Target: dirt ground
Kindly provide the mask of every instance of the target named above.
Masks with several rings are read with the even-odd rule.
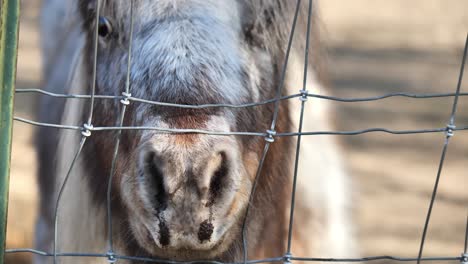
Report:
[[[326,35],[324,40],[329,49],[329,68],[332,88],[336,96],[353,97],[376,95],[393,92],[430,93],[455,91],[462,49],[468,26],[468,2],[461,0],[391,0],[356,0],[350,1],[328,0],[321,2],[322,18]],[[405,256],[416,256],[444,139],[443,134],[408,135],[400,136],[377,133],[343,138],[348,164],[354,176],[359,195],[356,204],[356,214],[361,252],[363,256],[383,254]],[[465,223],[468,211],[468,179],[466,167],[468,160],[468,132],[456,132],[456,136],[451,141],[427,238],[424,256],[459,256],[463,249]],[[412,129],[444,127],[447,123],[451,108],[452,98],[428,99],[410,99],[394,98],[376,102],[360,103],[335,103],[339,130],[351,130],[372,127],[385,127],[395,129]],[[14,129],[7,242],[7,248],[32,247],[37,194],[35,179],[36,164],[31,137],[34,128],[17,122]],[[40,87],[40,56],[38,48],[37,16],[39,1],[24,0],[21,23],[18,77],[18,88]],[[16,95],[16,116],[33,118],[36,98],[31,95]],[[460,125],[468,125],[468,98],[461,98],[456,121]],[[30,263],[31,257],[27,255],[7,255],[7,263],[14,264]],[[468,93],[468,85],[465,81],[462,90]]]

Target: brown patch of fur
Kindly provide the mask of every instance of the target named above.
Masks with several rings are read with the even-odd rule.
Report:
[[[174,144],[183,146],[187,148],[194,144],[199,137],[199,135],[193,134],[178,134],[180,135],[176,135],[172,138],[174,138]]]

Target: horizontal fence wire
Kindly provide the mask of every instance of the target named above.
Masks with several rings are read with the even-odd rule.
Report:
[[[231,108],[242,108],[259,106],[274,103],[276,102],[300,97],[305,95],[302,93],[298,93],[274,99],[271,99],[259,102],[255,102],[243,104],[211,104],[193,105],[169,103],[154,101],[128,96],[120,95],[122,96],[108,95],[95,95],[95,99],[111,99],[116,100],[127,99],[131,101],[163,106],[194,109],[222,107]],[[344,102],[368,102],[381,100],[395,97],[399,97],[417,99],[423,99],[440,98],[457,96],[457,93],[416,93],[396,92],[387,94],[365,97],[349,98],[323,95],[311,93],[307,93],[306,96],[308,97],[333,101]],[[43,90],[44,89],[33,88],[23,89],[19,88],[14,91],[18,94],[36,93],[57,98],[72,99],[90,99],[91,95],[71,94],[66,94],[54,93]],[[460,92],[459,97],[468,96],[468,93]]]
[[[418,257],[404,257],[385,255],[380,256],[373,256],[358,258],[337,258],[295,257],[289,257],[285,256],[255,260],[249,260],[245,263],[249,264],[275,262],[282,262],[287,258],[297,261],[314,262],[364,262],[369,261],[390,260],[400,262],[418,261]],[[200,263],[217,264],[242,264],[245,262],[223,262],[208,260],[186,261],[176,261],[164,259],[152,258],[133,256],[128,256],[114,255],[116,259],[120,259],[140,261],[165,263],[170,264],[196,264]],[[24,248],[19,249],[7,249],[6,253],[12,254],[27,253],[47,257],[54,257],[53,253],[46,252],[34,249]],[[57,253],[57,257],[72,257],[95,258],[108,258],[108,254],[88,253],[78,253],[74,252],[72,253]],[[451,256],[439,256],[435,257],[424,257],[419,260],[424,262],[441,261],[460,261],[464,260],[462,256],[455,257]]]
[[[24,253],[53,258],[54,263],[58,263],[58,259],[68,257],[97,258],[104,258],[112,263],[118,260],[126,260],[143,262],[175,264],[183,263],[194,264],[208,263],[213,264],[250,264],[276,262],[290,263],[292,261],[317,262],[360,262],[386,260],[403,262],[452,261],[468,262],[467,244],[468,238],[468,219],[465,234],[464,253],[460,256],[447,256],[423,257],[423,250],[432,210],[436,198],[438,186],[449,142],[455,131],[461,131],[468,130],[468,125],[455,126],[455,115],[459,98],[468,94],[461,92],[461,87],[468,44],[468,34],[465,46],[456,93],[436,93],[424,94],[399,92],[367,97],[347,98],[310,93],[306,90],[307,86],[307,81],[309,50],[309,36],[312,20],[312,0],[308,0],[307,37],[304,52],[305,60],[303,86],[299,93],[286,96],[282,96],[287,67],[297,21],[302,0],[297,0],[280,80],[276,90],[275,98],[263,101],[239,104],[229,104],[225,103],[213,104],[188,105],[154,101],[131,96],[130,72],[132,60],[131,56],[133,35],[133,6],[134,0],[130,0],[131,33],[130,37],[126,84],[121,96],[96,94],[97,78],[98,27],[96,22],[95,34],[92,76],[92,84],[90,88],[90,94],[66,94],[54,93],[40,89],[16,89],[16,94],[38,94],[55,98],[89,100],[89,111],[86,124],[55,124],[36,121],[20,117],[13,117],[16,121],[36,126],[79,131],[82,135],[79,147],[75,152],[67,173],[61,185],[55,207],[53,252],[46,252],[30,248],[12,249],[7,249],[6,253],[13,254]],[[201,134],[219,136],[252,136],[265,138],[265,143],[250,195],[249,201],[243,221],[242,233],[243,249],[243,262],[224,262],[208,260],[184,261],[174,261],[165,259],[120,255],[114,252],[112,237],[111,204],[111,186],[115,163],[118,155],[122,131],[134,131],[149,130],[161,133],[176,134]],[[436,177],[423,229],[419,252],[417,257],[405,257],[386,255],[357,258],[330,258],[302,257],[292,256],[291,245],[299,154],[302,136],[317,136],[321,135],[342,136],[362,135],[368,133],[383,133],[401,135],[432,133],[445,133],[445,139]],[[116,131],[115,144],[107,189],[107,236],[108,248],[106,253],[100,253],[58,252],[58,244],[59,204],[72,170],[91,132]],[[246,221],[255,191],[257,180],[261,172],[263,164],[270,146],[276,137],[297,137],[293,178],[287,248],[285,255],[277,257],[254,260],[247,260]],[[370,128],[346,131],[302,131],[305,103],[310,98],[346,103],[369,102],[377,101],[396,97],[419,99],[453,98],[452,110],[449,121],[445,127],[436,128],[405,130],[397,130],[386,128]],[[198,129],[167,128],[144,126],[123,126],[123,121],[126,113],[127,105],[132,102],[169,107],[192,109],[219,108],[237,108],[258,107],[274,103],[274,113],[270,128],[266,131],[213,131]],[[277,132],[275,129],[281,102],[297,98],[301,101],[300,121],[297,132]],[[94,105],[97,100],[118,100],[123,104],[115,126],[93,126]],[[97,2],[96,21],[100,15],[100,0]]]
[[[166,106],[180,108],[198,109],[207,108],[225,107],[230,108],[240,108],[260,106],[294,98],[300,98],[305,95],[301,93],[290,95],[255,103],[237,104],[211,104],[193,105],[177,104],[146,100],[129,96],[96,95],[95,99],[107,99],[118,100],[127,99],[131,101],[151,104],[161,106]],[[392,134],[410,134],[431,133],[444,132],[448,128],[417,129],[415,130],[395,130],[383,128],[367,128],[367,129],[348,131],[324,131],[304,132],[300,133],[294,132],[277,133],[275,136],[282,137],[286,136],[311,135],[357,135],[375,132],[380,132]],[[402,97],[420,99],[448,98],[457,96],[457,93],[436,93],[426,94],[404,93],[392,93],[371,97],[351,98],[347,98],[307,93],[307,97],[315,98],[340,102],[368,102],[381,100],[393,97]],[[268,136],[267,132],[234,132],[212,131],[193,129],[170,129],[154,127],[119,127],[88,127],[87,130],[92,131],[121,130],[154,130],[169,133],[187,133],[216,135],[233,136]],[[91,95],[62,94],[52,93],[39,89],[16,89],[16,93],[38,93],[59,98],[72,99],[90,99]],[[40,122],[20,117],[13,118],[17,121],[37,126],[75,130],[84,130],[83,126],[55,124]],[[468,130],[468,125],[454,128],[454,130]],[[468,93],[459,93],[458,96],[464,96],[468,96]]]
[[[468,93],[439,93],[425,94],[403,93],[391,93],[372,97],[348,98],[330,96],[308,93],[305,95],[301,93],[291,95],[255,103],[237,104],[211,104],[193,105],[177,104],[146,100],[129,96],[96,95],[95,99],[104,99],[121,100],[126,99],[130,101],[152,104],[154,105],[180,108],[197,109],[222,107],[231,108],[240,108],[260,106],[273,103],[280,101],[304,97],[302,96],[340,102],[368,102],[381,100],[393,97],[403,97],[419,99],[448,98],[458,96],[468,96]],[[288,136],[311,135],[357,135],[375,132],[380,132],[399,135],[404,134],[410,134],[431,133],[444,132],[448,128],[414,129],[416,130],[396,130],[384,128],[367,128],[367,129],[348,131],[315,131],[298,133],[294,132],[277,133],[275,136],[282,137]],[[93,131],[124,130],[152,130],[169,133],[183,133],[204,134],[226,136],[257,136],[264,137],[269,135],[265,132],[234,132],[212,131],[196,129],[170,129],[164,128],[143,126],[139,127],[127,127],[120,126],[116,127],[89,127],[85,130]],[[16,93],[38,93],[59,98],[72,99],[90,99],[91,95],[62,94],[50,93],[41,89],[16,89]],[[20,117],[13,118],[17,121],[37,126],[74,130],[84,130],[84,126],[55,124],[40,122]],[[454,128],[455,131],[468,129],[468,125]]]
[[[180,134],[200,134],[220,136],[252,136],[267,137],[271,135],[267,132],[247,132],[239,131],[235,132],[223,131],[213,131],[197,129],[175,129],[147,126],[127,126],[129,127],[123,126],[113,127],[109,126],[105,127],[84,127],[69,125],[54,124],[38,122],[23,118],[15,117],[14,120],[20,122],[36,126],[73,130],[81,131],[85,130],[92,131],[104,131],[127,130],[151,130],[165,133]],[[446,127],[442,127],[440,128],[419,129],[409,130],[396,130],[384,128],[371,128],[359,130],[345,131],[321,131],[299,132],[291,132],[277,133],[270,136],[279,137],[305,136],[322,135],[358,135],[379,132],[398,135],[411,134],[439,133],[446,132],[450,129]],[[453,131],[459,131],[468,130],[468,125],[452,128]]]

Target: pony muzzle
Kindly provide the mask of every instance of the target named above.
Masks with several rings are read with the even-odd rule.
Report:
[[[147,217],[140,218],[157,246],[161,248],[180,250],[210,250],[214,247],[219,246],[226,232],[235,224],[237,219],[236,215],[240,209],[238,198],[238,192],[244,181],[242,177],[242,165],[238,148],[235,142],[225,138],[212,139],[194,145],[189,149],[182,150],[183,146],[166,144],[162,141],[155,140],[154,143],[147,144],[140,150],[138,164],[138,188],[135,189],[143,204]]]

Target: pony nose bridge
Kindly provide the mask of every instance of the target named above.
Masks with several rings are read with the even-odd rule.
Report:
[[[201,199],[206,202],[208,200],[212,186],[213,180],[217,170],[221,165],[224,159],[224,154],[221,154],[221,152],[215,152],[207,157],[194,162],[194,170],[196,170],[195,179],[197,190]]]
[[[198,150],[190,155],[182,155],[177,148],[172,148],[168,151],[161,152],[153,148],[144,148],[141,161],[139,165],[145,177],[145,181],[149,183],[148,189],[150,194],[155,203],[159,206],[165,207],[169,201],[171,201],[180,196],[189,196],[196,195],[201,202],[207,206],[214,203],[217,198],[221,195],[228,179],[230,166],[226,152],[217,150]],[[208,154],[203,153],[208,151]]]

